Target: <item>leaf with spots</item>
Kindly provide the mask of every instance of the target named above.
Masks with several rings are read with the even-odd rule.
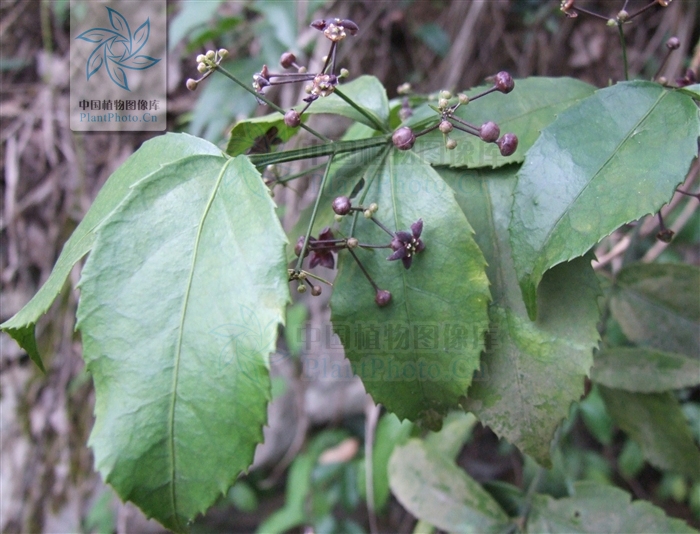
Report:
[[[549,454],[550,444],[557,426],[568,414],[569,406],[584,393],[584,379],[593,363],[592,352],[599,338],[596,326],[599,316],[596,299],[599,293],[598,282],[588,259],[581,258],[559,266],[547,273],[539,289],[539,313],[536,323],[528,319],[515,271],[508,233],[512,197],[516,182],[517,167],[510,166],[492,171],[460,171],[443,169],[440,174],[454,190],[459,205],[473,222],[477,241],[486,258],[493,301],[489,309],[490,325],[480,373],[469,390],[467,401],[463,405],[497,433],[545,465],[550,465]]]
[[[434,170],[415,155],[391,149],[373,175],[365,178],[368,182],[359,201],[378,204],[377,218],[392,231],[407,230],[419,219],[423,220],[422,238],[426,248],[416,256],[409,270],[404,269],[401,262],[386,260],[392,251],[388,249],[357,249],[355,253],[380,288],[391,291],[393,301],[382,309],[375,302],[375,292],[349,253],[339,254],[339,268],[331,303],[333,327],[340,337],[347,357],[376,402],[381,403],[402,419],[421,420],[429,426],[438,427],[442,417],[449,409],[457,406],[471,382],[474,370],[478,368],[484,330],[488,323],[487,306],[489,295],[483,255],[473,239],[471,226],[455,201],[452,191]],[[371,222],[359,216],[354,234],[361,243],[388,244],[392,238]],[[350,231],[350,221],[340,228],[347,236]]]
[[[683,521],[666,516],[663,510],[647,502],[638,500],[631,503],[631,496],[622,490],[614,487],[590,482],[578,482],[573,485],[573,496],[564,498],[555,499],[547,495],[535,495],[527,524],[526,532],[539,534],[578,533],[596,534],[602,532],[614,534],[624,534],[636,532],[667,534],[689,534],[698,532]]]
[[[153,173],[134,187],[131,193],[99,230],[96,243],[83,271],[78,317],[87,368],[93,378],[96,392],[95,421],[90,440],[98,470],[124,501],[131,501],[171,530],[184,531],[187,523],[210,506],[252,462],[255,448],[262,439],[270,391],[268,355],[273,349],[288,297],[287,273],[283,250],[286,241],[262,178],[244,155],[233,159],[202,155],[184,158]]]
[[[672,196],[676,188],[684,179],[691,163],[698,153],[698,137],[700,133],[700,117],[696,104],[689,95],[649,82],[636,81],[619,83],[599,91],[565,111],[546,129],[528,152],[518,177],[510,229],[511,241],[516,270],[530,318],[536,318],[536,289],[548,268],[584,254],[601,239],[622,225],[659,210]]]

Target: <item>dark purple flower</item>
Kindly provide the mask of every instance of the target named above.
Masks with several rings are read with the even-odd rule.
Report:
[[[386,260],[391,261],[401,259],[405,268],[409,269],[412,263],[413,256],[425,249],[425,245],[420,238],[423,227],[423,221],[420,219],[411,225],[411,232],[405,231],[399,231],[395,233],[390,245],[394,252]]]
[[[320,233],[318,239],[313,241],[312,252],[309,262],[310,269],[320,265],[330,269],[334,269],[335,261],[332,252],[338,248],[331,244],[326,245],[322,242],[333,240],[334,236],[330,228],[326,226]]]

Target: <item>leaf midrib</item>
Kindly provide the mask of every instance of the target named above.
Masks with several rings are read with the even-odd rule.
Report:
[[[397,207],[396,187],[395,172],[395,161],[396,153],[395,150],[391,157],[387,158],[391,187],[392,205],[392,209],[394,221],[394,227],[398,229],[399,225]],[[406,315],[406,320],[411,330],[413,326],[406,296],[408,293],[408,287],[405,270],[404,268],[401,274],[401,279],[403,288],[404,302],[403,301]],[[420,387],[421,395],[426,406],[430,406],[429,398],[426,394],[425,388],[422,380],[418,379],[417,381]]]
[[[175,422],[175,412],[177,397],[177,391],[182,350],[183,330],[189,303],[196,262],[198,254],[198,249],[205,221],[207,217],[229,164],[234,159],[227,159],[218,176],[206,205],[198,227],[193,249],[191,266],[183,299],[182,310],[180,316],[178,336],[176,348],[169,414],[168,418],[169,448],[169,457],[171,465],[170,476],[170,495],[172,508],[174,515],[174,521],[178,528],[182,530],[179,514],[177,512],[176,479],[175,473],[176,469],[175,438],[174,426]]]
[[[551,240],[562,220],[570,211],[572,206],[576,204],[581,196],[586,192],[589,187],[609,164],[617,155],[621,148],[631,137],[640,125],[644,123],[664,98],[670,94],[668,91],[663,91],[651,107],[628,132],[618,144],[613,152],[591,177],[581,190],[568,204],[565,209],[557,219],[543,241],[540,250],[544,250],[549,244]]]

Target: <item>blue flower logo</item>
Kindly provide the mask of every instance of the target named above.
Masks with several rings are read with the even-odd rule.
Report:
[[[125,69],[138,70],[148,69],[161,60],[146,55],[138,54],[150,38],[150,22],[149,18],[132,34],[128,23],[124,16],[110,7],[106,7],[112,29],[104,28],[93,28],[80,34],[77,38],[97,45],[88,58],[86,66],[87,81],[104,65],[111,80],[118,86],[130,92]]]

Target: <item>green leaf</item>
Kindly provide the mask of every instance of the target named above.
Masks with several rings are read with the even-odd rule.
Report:
[[[283,253],[285,238],[260,175],[245,157],[192,156],[161,169],[136,185],[131,194],[100,229],[95,248],[87,261],[80,284],[81,294],[78,316],[87,367],[93,377],[96,391],[95,423],[90,439],[97,468],[124,500],[130,500],[169,529],[183,531],[188,521],[201,513],[232,485],[239,473],[251,465],[256,444],[262,440],[270,389],[267,355],[274,349],[278,325],[283,322],[288,293],[286,265]]]
[[[405,442],[413,429],[413,425],[407,421],[400,421],[393,413],[387,413],[382,417],[377,426],[372,453],[372,465],[374,500],[374,510],[382,510],[388,501],[389,495],[388,463],[395,446]],[[359,473],[358,480],[359,489],[362,497],[366,499],[366,481],[364,460],[361,464],[362,469]]]
[[[198,154],[221,155],[221,150],[211,143],[189,135],[168,133],[148,141],[113,173],[104,185],[82,221],[65,244],[61,253],[49,277],[34,297],[14,316],[0,326],[5,331],[16,340],[40,369],[45,370],[35,341],[35,327],[38,320],[49,308],[59,293],[74,265],[91,250],[94,242],[96,229],[125,198],[131,186],[162,166],[176,161],[187,156]]]
[[[595,382],[613,388],[622,389],[627,391],[645,393],[660,392],[694,386],[700,384],[700,360],[689,358],[683,355],[640,348],[612,348],[604,350],[594,356],[594,365],[591,371],[591,379]]]
[[[617,488],[590,482],[576,482],[574,486],[574,496],[558,500],[546,495],[535,495],[527,524],[527,532],[540,534],[579,533],[597,534],[603,532],[625,534],[636,532],[668,534],[675,533],[697,533],[682,520],[667,517],[663,510],[648,502],[639,500],[632,503],[629,494]]]
[[[413,154],[391,150],[366,188],[366,204],[376,202],[380,208],[375,217],[392,230],[408,230],[411,224],[422,218],[424,225],[422,236],[426,249],[416,256],[411,269],[405,270],[400,262],[386,261],[392,250],[359,249],[355,252],[378,286],[392,293],[392,302],[382,309],[375,304],[375,292],[349,254],[340,254],[338,271],[331,303],[333,325],[342,342],[355,373],[362,378],[366,388],[373,398],[401,418],[419,419],[433,428],[439,428],[441,416],[457,405],[471,382],[473,372],[479,365],[479,357],[483,344],[483,331],[488,324],[487,305],[489,297],[484,258],[473,239],[471,227],[455,201],[451,191],[434,170]],[[356,235],[361,243],[388,244],[392,238],[362,216],[358,218]]]
[[[269,152],[273,150],[275,144],[288,141],[292,136],[298,132],[299,128],[291,128],[285,125],[283,115],[277,112],[263,116],[248,119],[237,122],[231,132],[226,149],[226,153],[231,156],[236,156],[244,153],[254,146],[258,146],[262,152]]]
[[[485,167],[498,167],[511,163],[523,161],[526,152],[536,141],[541,130],[551,123],[557,115],[582,99],[591,95],[596,90],[593,86],[571,78],[548,78],[532,77],[516,81],[514,91],[506,95],[496,92],[458,109],[455,116],[477,126],[489,121],[497,122],[502,133],[511,132],[518,136],[518,148],[512,156],[504,158],[495,144],[488,144],[473,135],[454,129],[449,136],[458,142],[455,150],[446,150],[443,134],[436,130],[417,139],[414,150],[432,164],[474,168]],[[426,105],[416,109],[415,117],[405,122],[409,125],[421,122],[420,129],[435,123],[439,116]],[[469,93],[477,94],[490,87],[479,87]]]
[[[637,344],[670,352],[682,353],[694,358],[700,358],[700,268],[691,265],[679,264],[634,264],[623,269],[618,275],[614,285],[610,304],[612,313],[628,339]]]
[[[592,363],[592,350],[596,345],[599,337],[596,327],[599,315],[596,297],[599,293],[598,283],[588,260],[579,259],[563,265],[548,273],[539,289],[539,319],[533,323],[528,319],[516,275],[508,235],[508,224],[517,168],[512,166],[492,171],[460,171],[443,169],[440,173],[455,192],[458,203],[474,224],[477,243],[485,255],[493,300],[489,310],[490,323],[487,348],[482,357],[482,370],[470,388],[465,407],[496,432],[545,465],[549,465],[549,448],[556,428],[561,420],[567,416],[570,404],[583,395],[584,379]]]
[[[510,520],[498,503],[474,480],[452,461],[431,448],[420,440],[412,439],[407,444],[395,448],[389,463],[389,480],[392,491],[401,504],[414,516],[446,531],[463,533],[477,533],[500,532],[509,525]]]
[[[368,112],[381,124],[388,127],[389,111],[388,98],[383,84],[374,76],[363,75],[350,82],[339,84],[338,87],[342,93]],[[320,98],[313,102],[305,113],[314,114],[319,114],[323,113],[340,115],[372,127],[376,126],[370,120],[337,95],[332,94],[328,96]]]
[[[614,437],[614,422],[607,412],[605,403],[600,394],[598,388],[594,386],[588,394],[585,399],[579,402],[579,413],[586,427],[593,436],[603,445],[611,445]]]
[[[700,122],[696,105],[690,97],[649,82],[622,82],[601,90],[562,113],[552,124],[543,130],[539,139],[529,151],[518,177],[510,231],[516,269],[530,318],[536,317],[536,289],[544,273],[553,266],[584,254],[601,239],[623,224],[655,212],[671,198],[678,184],[682,182],[691,163],[697,154],[697,140],[700,133]]]
[[[694,85],[687,86],[679,89],[679,91],[684,92],[688,94],[693,98],[696,100],[700,100],[700,84],[692,84]]]
[[[456,411],[453,411],[445,418],[442,429],[438,432],[430,432],[425,439],[426,446],[446,457],[455,460],[467,440],[468,440],[477,421],[473,414]]]
[[[700,479],[700,450],[694,442],[689,428],[679,404],[671,393],[634,393],[598,386],[611,416],[623,431],[640,445],[648,461],[657,467],[689,476],[696,480]]]

